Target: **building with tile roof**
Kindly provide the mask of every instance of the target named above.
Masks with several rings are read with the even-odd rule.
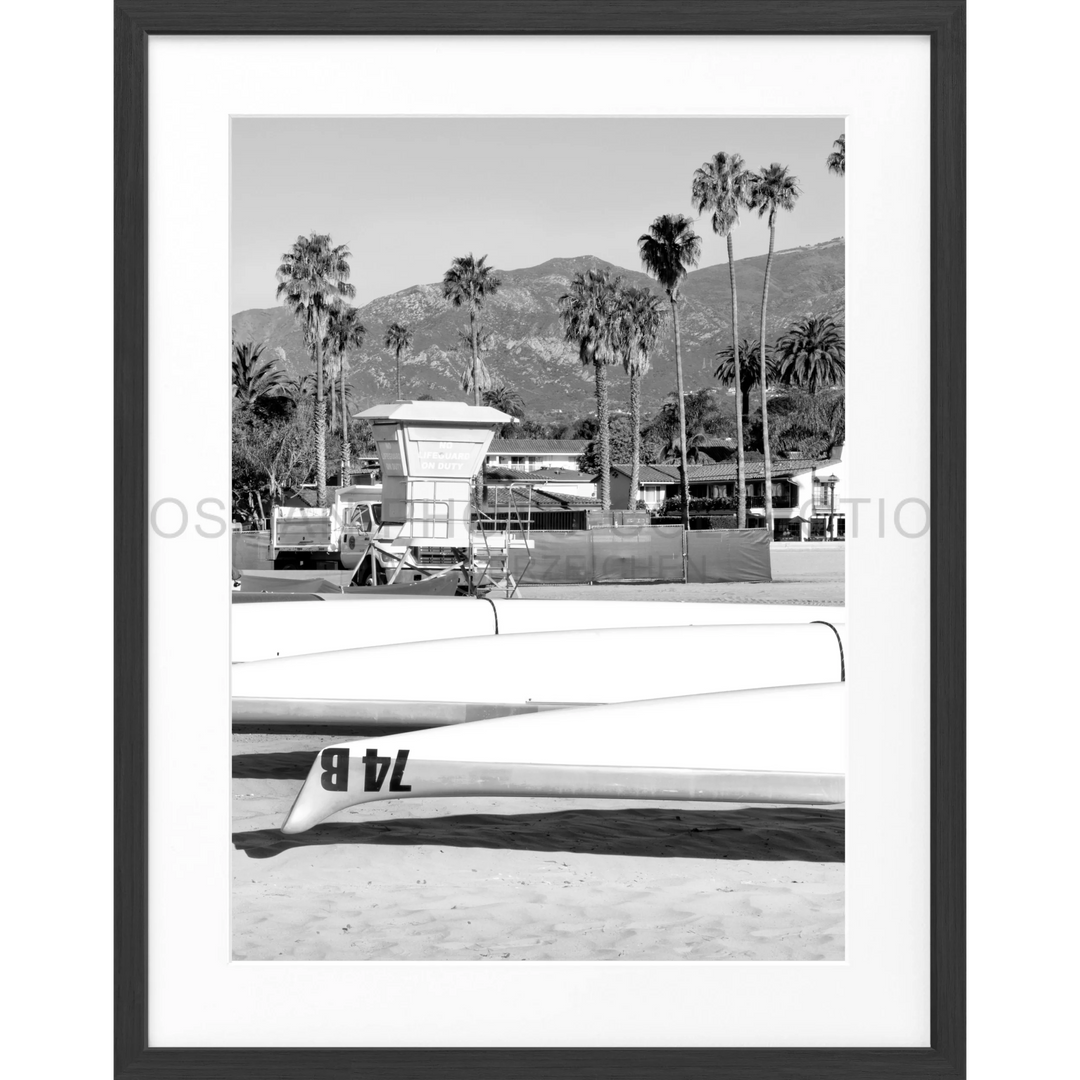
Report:
[[[543,493],[571,495],[582,498],[595,499],[597,494],[597,474],[585,473],[575,469],[549,468],[531,470],[513,469],[502,467],[490,467],[485,470],[484,482],[489,488],[494,486],[505,487],[514,486],[521,488],[526,485]]]
[[[523,471],[533,471],[543,469],[562,469],[578,471],[579,467],[578,460],[588,444],[585,439],[500,439],[493,439],[485,458],[485,467],[500,467]]]
[[[841,445],[829,459],[777,458],[771,464],[775,539],[840,539],[845,535],[846,463]],[[654,514],[668,499],[680,496],[679,468],[674,465],[640,465],[638,491],[632,495],[630,491],[630,465],[616,464],[611,469],[611,495],[613,509],[633,508],[641,503]],[[687,466],[690,499],[728,500],[730,505],[726,512],[733,513],[736,505],[736,461],[726,461]],[[764,461],[746,461],[748,527],[761,527],[764,523]]]

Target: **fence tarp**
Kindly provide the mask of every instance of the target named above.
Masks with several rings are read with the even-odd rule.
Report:
[[[510,571],[519,584],[544,584],[682,581],[682,529],[677,526],[651,526],[647,527],[611,527],[571,532],[532,532],[529,537],[532,561],[519,549],[511,549]],[[768,534],[763,530],[725,530],[688,533],[688,581],[695,582],[771,581]]]
[[[680,527],[608,527],[590,530],[589,535],[592,539],[592,581],[597,582],[644,581],[682,581],[682,532]]]
[[[772,580],[769,536],[765,529],[757,530],[712,530],[692,531],[688,533],[688,580],[695,582],[768,582]]]
[[[532,532],[529,536],[531,561],[526,553],[518,549],[511,549],[510,572],[519,583],[547,584],[564,583],[592,583],[592,548],[589,531],[582,530],[569,532]]]

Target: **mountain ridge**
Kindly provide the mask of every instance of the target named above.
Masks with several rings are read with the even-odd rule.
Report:
[[[521,395],[531,418],[586,415],[594,408],[592,369],[581,366],[575,349],[563,340],[556,304],[577,271],[606,267],[633,284],[646,285],[667,301],[657,283],[642,272],[621,267],[591,255],[552,258],[535,266],[498,271],[503,286],[487,301],[480,320],[493,337],[483,359],[496,382],[506,383]],[[395,397],[394,355],[382,345],[385,328],[399,321],[413,329],[413,346],[402,358],[402,395],[464,399],[459,378],[469,358],[460,337],[467,326],[467,315],[443,300],[441,283],[420,283],[373,300],[357,309],[369,331],[359,357],[352,357],[349,379],[361,408]],[[837,238],[817,244],[775,251],[770,289],[767,338],[772,340],[797,319],[810,315],[844,316],[844,239]],[[712,377],[716,351],[730,344],[730,289],[727,262],[693,270],[681,284],[680,326],[687,391],[718,386]],[[234,340],[284,348],[289,372],[296,376],[311,369],[300,330],[288,309],[280,307],[239,311],[232,316]],[[735,260],[740,338],[757,338],[766,254]],[[643,409],[654,412],[674,387],[673,332],[669,316],[652,355],[651,372],[643,382]],[[614,408],[626,407],[629,380],[614,373],[609,383]]]

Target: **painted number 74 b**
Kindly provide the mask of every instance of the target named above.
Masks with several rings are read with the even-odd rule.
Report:
[[[391,770],[391,757],[380,756],[375,748],[369,747],[361,759],[364,765],[364,791],[381,791],[389,770],[390,778],[388,790],[394,792],[411,792],[411,786],[401,783],[409,754],[407,749],[398,751]],[[330,791],[344,791],[348,789],[350,750],[343,748],[328,748],[322,752],[320,762],[322,769],[321,784],[324,789]]]

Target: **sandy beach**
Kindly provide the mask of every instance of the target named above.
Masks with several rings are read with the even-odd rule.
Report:
[[[233,955],[236,960],[842,960],[844,956],[844,808],[528,798],[397,799],[353,808],[307,833],[286,838],[279,830],[318,749],[336,740],[331,735],[233,734],[232,905]],[[762,584],[569,585],[523,588],[520,597],[827,604],[844,602],[843,545],[809,545],[773,553],[774,582]]]
[[[368,804],[299,836],[285,837],[278,830],[318,748],[333,740],[325,737],[236,735],[233,762],[233,958],[240,960],[603,960],[840,960],[844,954],[844,809],[596,800],[514,799],[427,799]]]

